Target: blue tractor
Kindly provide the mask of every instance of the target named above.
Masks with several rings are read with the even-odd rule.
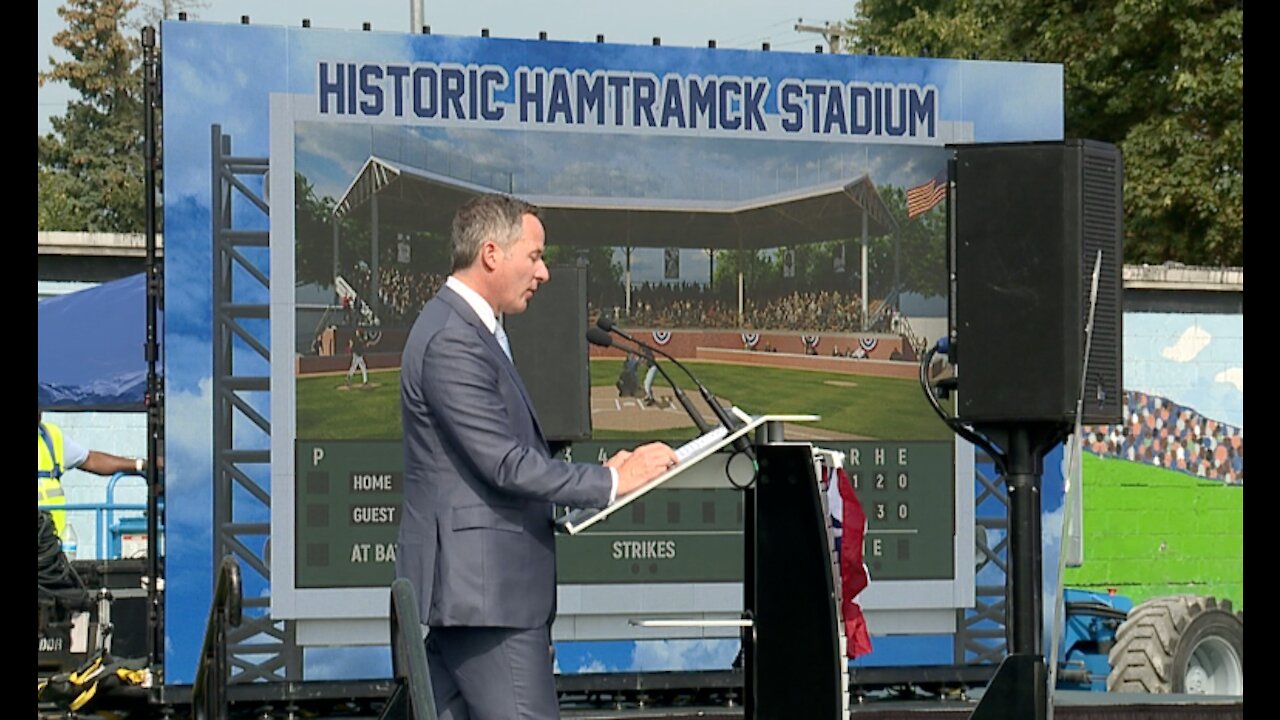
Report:
[[[1233,612],[1230,600],[1188,595],[1151,598],[1135,607],[1129,598],[1069,588],[1064,593],[1065,605],[1063,639],[1058,653],[1057,689],[1145,693],[1243,695],[1243,611]]]

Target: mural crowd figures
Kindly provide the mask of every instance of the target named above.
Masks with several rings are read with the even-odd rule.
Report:
[[[1085,449],[1093,453],[1185,472],[1200,477],[1241,485],[1244,481],[1243,454],[1243,429],[1204,417],[1193,409],[1181,406],[1165,398],[1131,391],[1126,393],[1126,423],[1122,426],[1086,427],[1082,439]]]
[[[672,329],[738,329],[736,301],[730,301],[700,285],[689,283],[667,285],[646,283],[633,288],[631,314],[621,307],[599,308],[589,306],[589,315],[595,316],[605,311],[624,325],[636,327],[660,327]],[[743,328],[753,331],[799,331],[850,332],[860,327],[861,309],[860,298],[856,293],[836,290],[810,291],[797,291],[773,297],[760,297],[748,294],[744,300]]]

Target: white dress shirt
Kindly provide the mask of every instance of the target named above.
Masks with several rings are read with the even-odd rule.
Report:
[[[445,286],[455,291],[473,310],[490,333],[494,333],[499,323],[491,305],[478,293],[454,275],[450,275],[445,282]],[[619,479],[618,469],[609,467],[612,482],[609,502],[610,506],[616,498]]]

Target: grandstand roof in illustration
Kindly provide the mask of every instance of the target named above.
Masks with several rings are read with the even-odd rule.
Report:
[[[864,236],[876,236],[894,231],[898,225],[880,197],[868,174],[854,180],[832,182],[742,201],[612,197],[520,195],[524,199],[543,208],[550,243],[580,246],[684,247],[722,249],[754,249],[785,246]],[[345,191],[334,210],[339,218],[364,208],[375,200],[379,225],[407,231],[432,231],[447,234],[455,209],[470,198],[494,189],[371,155]]]

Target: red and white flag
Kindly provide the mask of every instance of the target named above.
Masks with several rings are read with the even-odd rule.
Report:
[[[912,219],[930,210],[946,197],[947,185],[947,177],[945,168],[925,183],[909,188],[906,194],[908,219]]]
[[[861,607],[855,599],[869,583],[869,574],[864,563],[863,542],[867,527],[867,517],[845,470],[841,468],[837,470],[838,486],[843,502],[842,534],[840,559],[842,587],[842,614],[845,625],[848,657],[855,658],[870,653],[872,649],[871,639]]]

